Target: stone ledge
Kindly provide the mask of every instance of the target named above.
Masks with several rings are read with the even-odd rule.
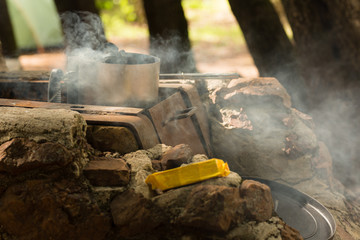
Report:
[[[87,124],[79,113],[73,111],[62,109],[21,108],[15,107],[0,107],[0,144],[1,144],[14,138],[26,138],[38,142],[56,142],[68,148],[76,147],[85,137]]]

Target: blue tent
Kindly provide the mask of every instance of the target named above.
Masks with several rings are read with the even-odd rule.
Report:
[[[63,37],[61,27],[60,19],[56,10],[56,7],[53,0],[7,0],[7,3],[10,17],[14,32],[15,38],[18,48],[23,49],[41,49],[47,47],[60,46],[63,42]]]

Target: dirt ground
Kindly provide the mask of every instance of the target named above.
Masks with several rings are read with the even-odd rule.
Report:
[[[256,77],[258,73],[250,54],[248,52],[246,46],[234,46],[230,45],[219,46],[215,46],[207,42],[198,42],[193,48],[197,66],[199,72],[226,73],[235,72],[240,74],[245,77]],[[21,55],[18,62],[13,59],[7,59],[7,65],[12,70],[20,69],[28,71],[39,70],[50,71],[51,69],[58,68],[65,70],[66,62],[66,57],[63,50],[59,50],[54,52],[31,54],[32,55]],[[110,40],[123,49],[128,52],[132,52],[148,54],[148,38],[139,39],[135,41],[132,39],[125,39],[115,38],[117,39]]]

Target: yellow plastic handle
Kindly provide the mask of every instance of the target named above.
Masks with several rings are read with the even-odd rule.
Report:
[[[229,175],[230,171],[227,163],[222,160],[213,158],[209,160],[191,164],[185,166],[172,169],[164,171],[154,173],[148,176],[145,181],[147,184],[151,184],[152,189],[156,189],[165,190],[182,186],[202,181],[208,179],[216,177],[224,177]]]

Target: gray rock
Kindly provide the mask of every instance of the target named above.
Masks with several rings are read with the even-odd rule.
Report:
[[[160,160],[160,159],[164,153],[172,148],[171,146],[168,146],[164,144],[158,144],[153,147],[149,149],[145,150],[147,151],[149,156],[151,159],[152,160]]]
[[[144,197],[149,199],[150,198],[153,196],[153,193],[150,188],[145,182],[146,179],[149,174],[151,174],[152,173],[145,170],[139,170],[139,171],[131,173],[131,180],[129,186],[130,188],[134,189],[135,192],[138,193],[142,194]]]
[[[204,161],[208,160],[208,157],[204,154],[197,154],[193,156],[190,162],[193,163],[201,162]]]
[[[280,175],[280,179],[292,185],[312,178],[315,175],[312,165],[313,156],[310,154],[306,154],[306,155],[299,157],[300,158],[290,160],[286,162],[282,168],[282,171]]]
[[[303,239],[299,233],[299,232],[291,228],[284,223],[280,218],[276,217],[272,217],[272,218],[265,222],[259,222],[251,221],[245,224],[242,224],[233,229],[227,234],[226,239],[233,240],[242,239],[265,240],[263,239],[270,240],[275,240],[279,239],[290,240],[301,240]]]
[[[318,141],[311,127],[310,117],[295,110],[290,109],[288,103],[286,104],[283,101],[287,102],[285,95],[282,101],[279,103],[278,98],[281,94],[275,98],[275,102],[269,101],[260,94],[259,99],[252,106],[250,100],[243,103],[239,100],[249,96],[256,95],[252,90],[244,91],[242,87],[237,91],[233,90],[230,96],[218,94],[217,99],[224,108],[235,109],[240,109],[242,116],[237,118],[238,122],[234,122],[233,116],[223,115],[221,119],[211,118],[211,127],[214,152],[217,157],[223,159],[228,162],[231,170],[251,176],[256,176],[268,179],[282,179],[291,183],[296,183],[304,179],[308,179],[314,176],[315,172],[312,165],[313,158],[318,149]],[[254,91],[261,92],[266,95],[268,90],[259,91],[259,84]],[[280,103],[286,105],[279,107]],[[224,92],[229,91],[226,88]]]
[[[151,159],[149,157],[149,153],[145,150],[138,150],[138,151],[127,154],[123,156],[123,159],[130,165],[131,169],[131,174],[129,187],[133,189],[136,193],[140,193],[141,194],[146,198],[150,198],[153,194],[149,187],[145,182],[146,177],[150,174],[154,172]]]
[[[153,171],[152,164],[151,160],[147,151],[145,150],[138,150],[138,151],[130,153],[127,154],[123,156],[123,158],[131,167],[131,171],[133,172],[137,172],[141,170],[152,171]]]
[[[189,145],[185,144],[179,144],[168,150],[163,154],[160,160],[161,162],[162,170],[166,170],[174,168],[179,167],[183,164],[185,164],[189,163],[193,156],[193,153]]]
[[[359,239],[360,229],[357,223],[360,219],[360,206],[358,202],[348,195],[344,186],[334,178],[332,160],[327,147],[316,138],[315,127],[311,117],[292,108],[288,96],[281,85],[278,89],[275,79],[258,78],[233,81],[228,87],[220,89],[213,93],[212,98],[218,110],[210,119],[213,145],[215,156],[228,162],[231,170],[245,175],[274,180],[287,184],[310,195],[328,208],[334,216],[338,225],[335,239]]]
[[[274,106],[278,108],[285,108],[289,109],[291,106],[291,101],[290,97],[283,86],[279,83],[277,79],[273,78],[242,78],[240,79],[236,79],[231,81],[227,87],[214,92],[214,96],[215,102],[221,106],[229,106],[229,103],[234,106],[240,106],[238,105],[246,106],[263,105],[269,103]]]
[[[88,126],[87,134],[87,138],[90,144],[95,148],[102,151],[109,151],[116,152],[120,154],[124,154],[128,153],[133,152],[139,149],[138,144],[134,135],[129,129],[125,127],[109,126]]]
[[[205,185],[218,185],[230,187],[240,187],[242,180],[241,176],[238,174],[234,172],[230,172],[230,174],[229,175],[225,177],[221,177],[213,178],[206,180],[200,183],[200,184]]]

